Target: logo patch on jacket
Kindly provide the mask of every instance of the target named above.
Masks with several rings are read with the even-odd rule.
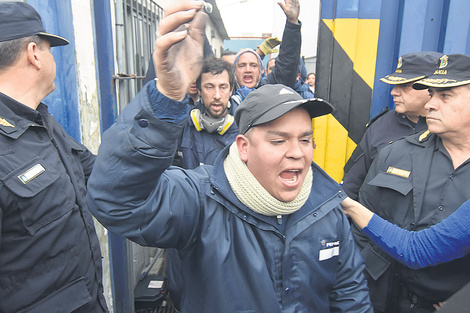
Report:
[[[324,240],[321,241],[321,246],[325,248],[319,251],[319,261],[321,261],[326,260],[339,255],[340,241],[328,242]]]
[[[46,171],[45,170],[43,166],[39,164],[37,164],[35,165],[23,173],[18,176],[18,178],[24,183],[22,184],[26,184],[38,176],[42,173]]]
[[[393,167],[389,166],[387,170],[387,173],[402,177],[407,178],[410,176],[411,172],[406,170],[400,169]]]

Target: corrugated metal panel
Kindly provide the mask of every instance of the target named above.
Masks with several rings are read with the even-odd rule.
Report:
[[[399,56],[407,53],[419,51],[436,51],[449,54],[456,53],[470,54],[470,6],[467,0],[428,0],[406,1],[388,1],[382,0],[385,9],[381,15],[381,25],[377,58],[376,86],[373,93],[371,112],[371,118],[387,106],[394,107],[390,94],[391,86],[379,82],[380,78],[394,71]]]
[[[316,95],[330,101],[337,108],[332,115],[314,120],[315,136],[318,147],[315,153],[314,160],[339,182],[342,178],[344,164],[362,137],[367,121],[379,113],[386,107],[394,107],[390,93],[392,87],[379,81],[380,78],[394,71],[399,56],[411,52],[432,50],[447,53],[459,53],[470,54],[470,7],[467,0],[322,0],[317,60],[317,78]]]
[[[362,136],[366,124],[369,118],[370,102],[374,80],[376,54],[378,41],[381,2],[374,0],[348,1],[322,0],[317,59],[317,74],[316,95],[331,102],[335,108],[333,114],[313,120],[314,129],[314,136],[317,146],[313,160],[329,173],[335,180],[340,181],[343,175],[343,167]]]

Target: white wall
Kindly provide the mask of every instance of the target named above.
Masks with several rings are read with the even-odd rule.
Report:
[[[91,5],[90,1],[76,0],[71,0],[74,29],[75,45],[75,51],[77,70],[78,92],[81,130],[83,144],[94,153],[97,154],[100,141],[100,117],[97,86],[97,76],[94,51],[95,51],[93,35],[92,14]],[[109,256],[108,231],[95,220],[96,231],[100,242],[101,252],[103,257],[102,261],[103,265],[103,283],[106,300],[111,312],[113,312],[113,307]]]
[[[228,33],[229,37],[260,37],[265,33],[271,33],[281,39],[286,19],[283,11],[277,2],[283,0],[217,0],[218,5]],[[299,18],[302,23],[302,48],[301,55],[307,58],[316,56],[318,31],[318,27],[320,15],[320,0],[299,0],[301,9]]]

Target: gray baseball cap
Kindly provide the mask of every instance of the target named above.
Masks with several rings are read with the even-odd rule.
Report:
[[[304,107],[308,112],[312,118],[328,114],[333,111],[333,106],[325,100],[318,98],[304,99],[294,90],[284,85],[278,84],[269,84],[261,87],[249,94],[236,110],[235,115],[235,119],[238,126],[240,134],[245,134],[251,128],[255,126],[270,122],[282,116],[292,110],[300,106]]]

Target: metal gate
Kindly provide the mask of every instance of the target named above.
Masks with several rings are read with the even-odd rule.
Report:
[[[128,104],[143,87],[143,83],[154,48],[157,26],[163,15],[163,9],[152,0],[115,0],[115,18],[116,74],[112,76],[115,83],[117,108],[118,113]],[[157,248],[144,247],[110,233],[113,268],[114,294],[116,305],[114,309],[115,313],[123,313],[134,312],[134,289],[138,282],[146,276],[150,271],[161,270],[162,250]]]
[[[143,82],[154,47],[155,41],[155,36],[158,24],[163,15],[163,9],[152,0],[115,0],[115,12],[116,50],[117,74],[112,77],[115,79],[116,84],[118,111],[121,111],[135,96],[143,86]]]

